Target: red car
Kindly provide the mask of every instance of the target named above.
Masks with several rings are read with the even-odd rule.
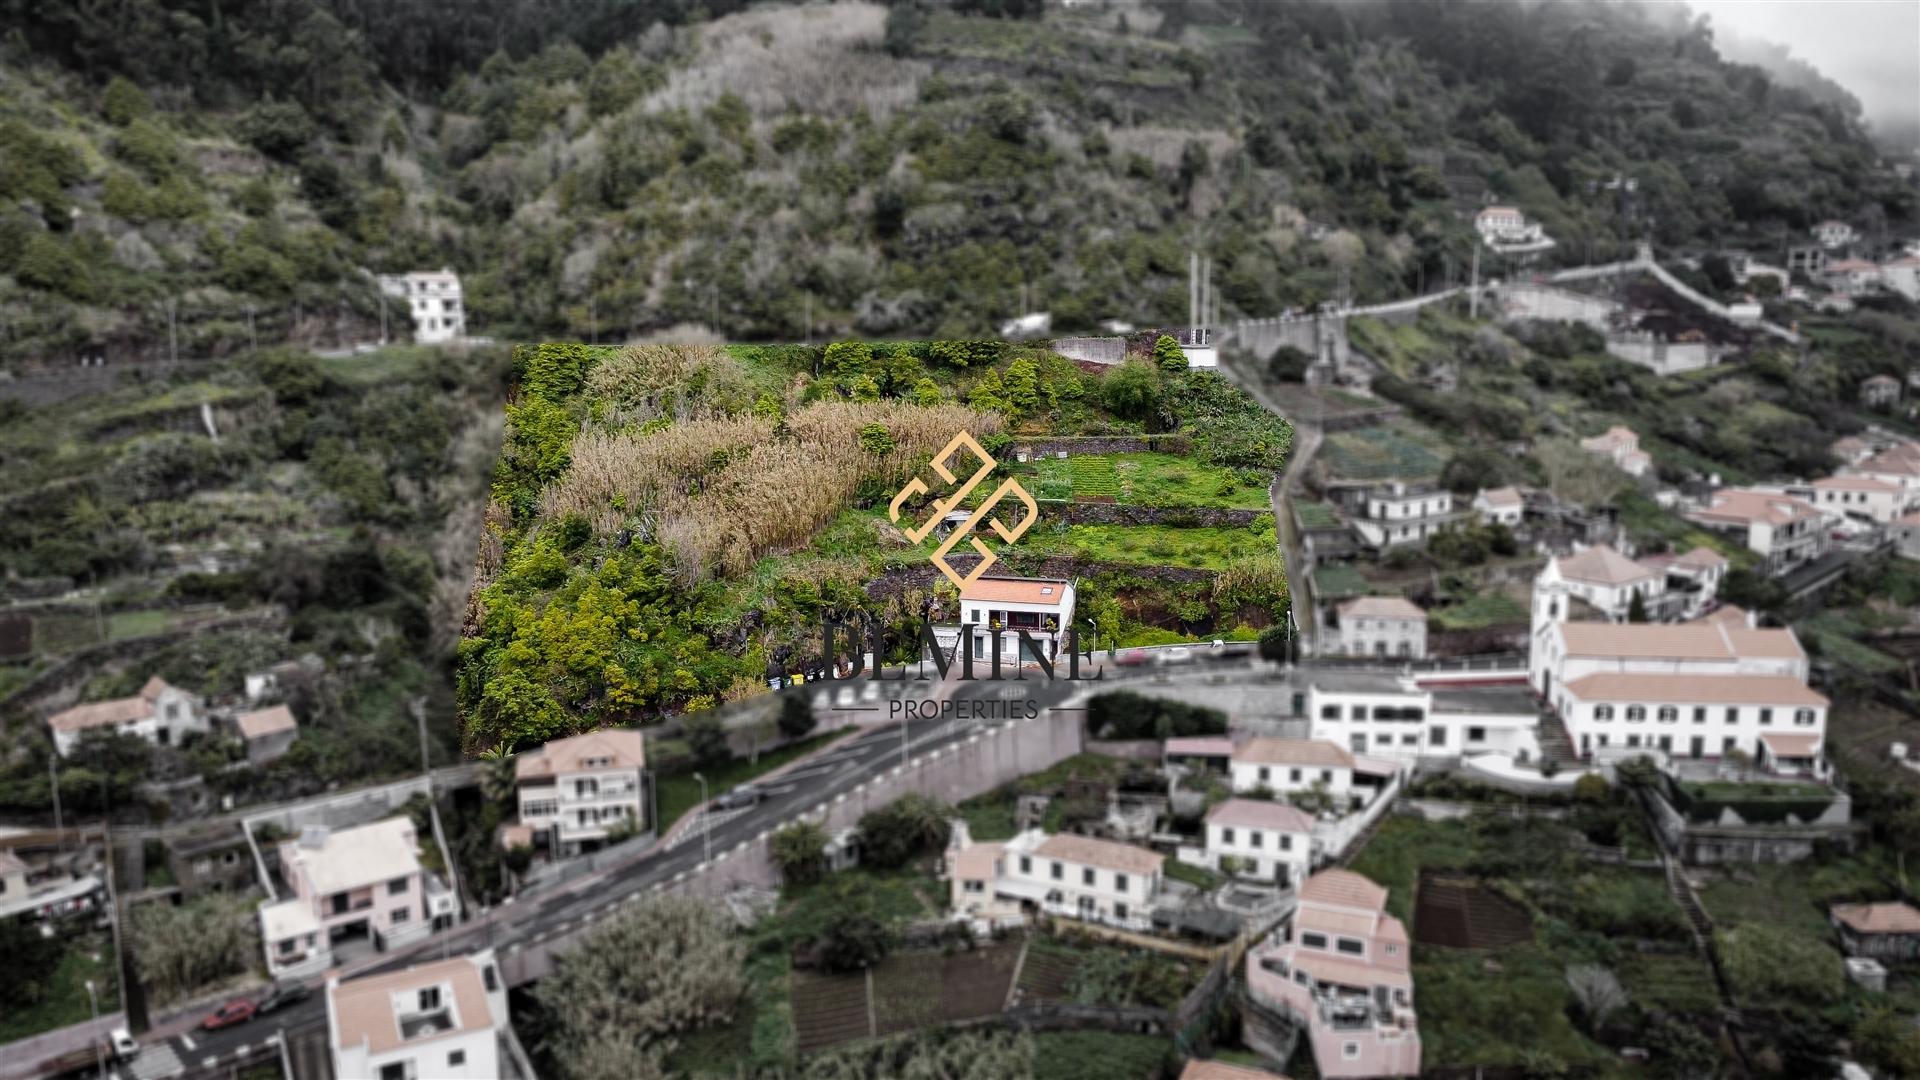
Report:
[[[256,1004],[250,999],[234,999],[222,1005],[202,1020],[201,1027],[205,1030],[212,1031],[248,1021],[256,1015]]]

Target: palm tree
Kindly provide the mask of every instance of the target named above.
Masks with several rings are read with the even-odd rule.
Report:
[[[781,828],[770,839],[769,852],[773,862],[780,871],[784,882],[795,885],[807,884],[818,880],[826,874],[827,866],[824,849],[829,837],[819,823],[802,819]]]
[[[479,753],[480,767],[479,785],[483,796],[489,803],[506,804],[513,802],[517,789],[514,756],[504,745],[497,745]]]

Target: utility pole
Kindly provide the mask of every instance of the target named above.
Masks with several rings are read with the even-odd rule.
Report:
[[[1189,251],[1189,326],[1197,325],[1199,318],[1199,273],[1198,266],[1199,256],[1196,251]]]
[[[430,763],[425,711],[422,699],[415,697],[410,703],[410,708],[416,718],[420,744],[420,749],[424,776],[426,780],[428,793],[431,798],[433,787],[433,778]]]
[[[1469,291],[1470,303],[1470,318],[1478,320],[1480,242],[1476,239],[1473,244],[1472,257],[1471,282]]]
[[[380,340],[383,345],[389,341],[389,322],[387,297],[383,290],[380,294],[380,305],[381,327]],[[251,331],[251,307],[249,311],[250,329]]]

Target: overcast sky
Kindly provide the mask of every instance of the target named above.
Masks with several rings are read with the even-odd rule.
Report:
[[[1905,119],[1910,125],[1920,113],[1920,0],[1688,0],[1693,9],[1710,15],[1714,26],[1781,44],[1860,98],[1869,119]]]

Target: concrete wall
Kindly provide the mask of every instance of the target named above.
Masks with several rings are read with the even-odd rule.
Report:
[[[1619,306],[1610,300],[1541,284],[1520,283],[1501,287],[1497,294],[1504,318],[1511,320],[1533,319],[1584,323],[1603,332],[1607,329],[1609,318]]]

